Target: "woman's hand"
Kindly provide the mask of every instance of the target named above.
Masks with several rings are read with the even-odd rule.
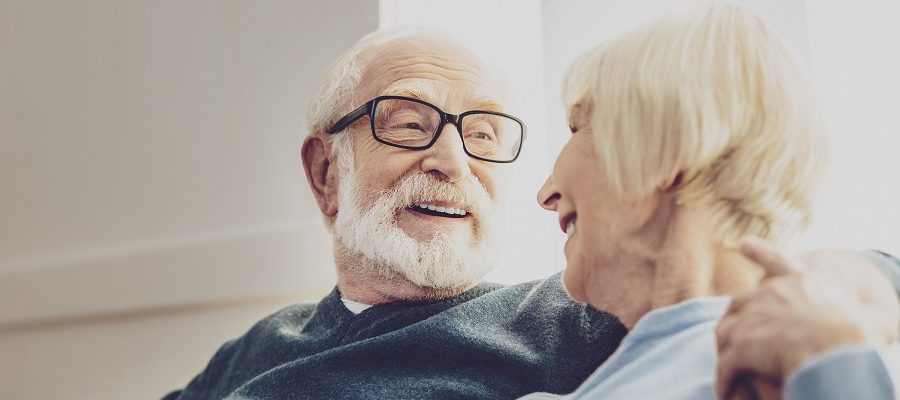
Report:
[[[717,329],[718,357],[716,390],[720,398],[780,398],[782,385],[792,372],[825,351],[844,345],[868,343],[880,346],[897,340],[900,314],[896,293],[882,272],[862,252],[822,251],[806,254],[795,260],[780,254],[762,240],[746,240],[742,248],[744,254],[763,268],[767,273],[758,287],[750,292],[734,298]]]

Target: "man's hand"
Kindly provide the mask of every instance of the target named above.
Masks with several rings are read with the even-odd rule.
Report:
[[[762,240],[747,239],[742,247],[742,253],[760,265],[766,273],[758,288],[734,298],[728,310],[717,328],[718,358],[716,390],[721,399],[754,398],[780,398],[782,384],[793,371],[823,352],[844,345],[868,343],[880,346],[897,340],[900,311],[895,291],[882,272],[862,252],[842,251],[817,251],[794,259],[781,255]]]

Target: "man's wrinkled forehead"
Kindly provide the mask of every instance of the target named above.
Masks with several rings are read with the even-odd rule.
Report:
[[[472,109],[502,110],[502,87],[495,72],[484,66],[473,53],[459,45],[444,39],[428,37],[424,38],[403,38],[377,46],[366,53],[360,88],[357,93],[357,103],[382,95],[399,95],[417,98],[442,106],[450,104],[459,105]],[[445,109],[447,112],[456,113],[464,110]]]

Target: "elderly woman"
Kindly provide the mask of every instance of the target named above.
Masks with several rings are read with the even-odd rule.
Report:
[[[738,245],[749,234],[778,243],[810,220],[810,191],[824,165],[826,141],[809,95],[808,84],[779,40],[756,16],[734,6],[715,6],[694,17],[670,17],[599,46],[580,57],[569,70],[563,97],[569,112],[571,136],[537,198],[542,207],[558,213],[560,227],[569,236],[565,248],[568,264],[563,279],[568,295],[617,316],[630,331],[618,350],[571,396],[575,398],[632,399],[712,399],[716,355],[715,325],[733,296],[758,286],[765,272],[741,252]],[[869,337],[856,337],[856,341],[884,344],[897,338],[896,323]],[[871,290],[896,313],[896,296],[883,278]],[[784,386],[787,396],[807,397],[802,386],[789,379]],[[850,339],[833,343],[832,347],[855,342]],[[890,390],[890,378],[878,381]]]

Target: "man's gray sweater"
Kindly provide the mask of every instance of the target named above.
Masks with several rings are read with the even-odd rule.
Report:
[[[336,289],[318,304],[301,304],[290,306],[260,321],[243,336],[222,346],[205,369],[182,390],[168,394],[164,400],[185,399],[508,399],[534,392],[570,393],[613,352],[628,331],[614,316],[568,300],[558,274],[548,279],[508,287],[486,283],[448,300],[429,303],[397,303],[374,306],[355,316],[344,306]]]

